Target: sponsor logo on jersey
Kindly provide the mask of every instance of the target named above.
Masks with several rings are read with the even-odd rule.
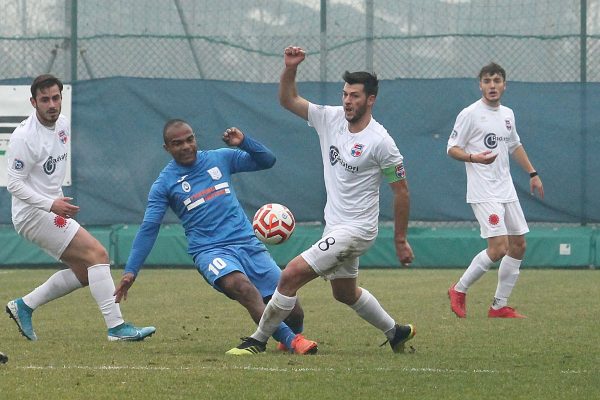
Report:
[[[351,150],[351,155],[354,157],[360,157],[363,153],[365,146],[364,144],[357,143],[356,142]]]
[[[67,152],[55,158],[51,156],[48,157],[47,161],[43,164],[43,168],[44,172],[48,175],[52,175],[55,172],[57,163],[66,160],[67,156]]]
[[[507,118],[505,121],[505,125],[508,131],[511,132],[512,130],[512,125],[510,119]]]
[[[188,175],[187,174],[179,178],[176,182],[177,183],[179,183],[185,180],[185,179]]]
[[[68,136],[66,134],[64,130],[62,130],[58,132],[58,137],[62,144],[66,144],[68,140]]]
[[[17,171],[23,170],[25,166],[25,164],[22,160],[16,159],[13,162],[13,169]]]
[[[221,177],[222,179],[222,174],[218,167],[213,167],[207,171],[213,180],[219,180]]]
[[[496,139],[497,139],[496,135],[493,133],[488,133],[484,138],[484,144],[487,148],[491,149],[495,149],[496,148],[498,144]]]
[[[189,212],[190,211],[199,206],[214,198],[231,192],[229,186],[228,182],[224,182],[216,185],[203,190],[194,194],[188,198],[183,201],[183,202]]]
[[[330,162],[332,166],[336,165],[339,161],[339,163],[346,171],[354,173],[359,171],[357,166],[353,166],[349,164],[344,160],[340,157],[340,153],[336,146],[331,145],[333,146],[330,146],[329,155]]]
[[[498,148],[497,147],[499,142],[508,142],[509,138],[509,137],[498,136],[494,133],[488,133],[484,138],[484,144],[487,148],[492,149]]]

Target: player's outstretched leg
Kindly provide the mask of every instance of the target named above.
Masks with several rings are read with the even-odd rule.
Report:
[[[412,339],[415,335],[416,331],[415,327],[411,324],[405,325],[400,325],[396,324],[394,338],[389,341],[390,347],[394,353],[403,353],[405,348],[405,343]]]
[[[146,327],[136,327],[129,323],[124,323],[115,327],[108,329],[108,341],[141,341],[148,337],[152,336],[155,332],[156,328],[152,326]]]
[[[226,354],[231,355],[252,355],[261,353],[265,352],[266,348],[266,343],[257,340],[251,337],[244,337],[240,339],[243,341],[240,345],[227,351]]]
[[[32,316],[33,310],[28,306],[24,302],[22,298],[19,298],[14,300],[9,301],[6,307],[6,311],[10,317],[14,320],[18,327],[21,334],[29,340],[34,341],[38,339],[33,329],[32,324]]]

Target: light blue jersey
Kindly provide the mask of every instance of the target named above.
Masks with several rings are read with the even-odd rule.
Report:
[[[228,245],[251,244],[265,248],[255,236],[251,225],[235,194],[231,181],[232,174],[237,172],[252,171],[261,169],[252,159],[248,153],[238,150],[224,148],[222,149],[198,152],[196,163],[188,167],[180,165],[173,160],[164,168],[150,190],[144,221],[161,223],[168,206],[172,209],[181,221],[188,241],[188,252],[193,255],[205,250]]]
[[[234,192],[230,179],[234,173],[259,170],[269,168],[275,163],[275,157],[271,151],[246,135],[239,149],[224,148],[206,151],[198,151],[196,162],[190,166],[181,165],[172,160],[168,163],[152,186],[148,198],[148,203],[142,225],[134,241],[133,248],[124,271],[136,275],[151,249],[158,234],[158,229],[168,208],[172,209],[181,221],[188,241],[188,252],[193,258],[197,268],[208,282],[218,290],[215,280],[233,271],[240,271],[246,274],[265,298],[273,294],[280,274],[280,269],[273,260],[265,247],[255,236],[251,225]]]

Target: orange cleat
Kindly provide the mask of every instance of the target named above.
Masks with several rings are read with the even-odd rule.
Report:
[[[291,344],[295,354],[316,354],[318,350],[318,344],[314,341],[308,340],[302,334],[297,334],[293,340]],[[278,348],[279,350],[279,345]]]

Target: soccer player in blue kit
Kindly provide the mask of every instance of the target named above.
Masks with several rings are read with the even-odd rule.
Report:
[[[163,217],[169,207],[174,211],[183,225],[188,242],[188,253],[192,256],[197,269],[211,286],[245,307],[255,323],[259,322],[266,303],[275,291],[281,271],[264,246],[255,236],[251,225],[230,184],[232,174],[271,168],[276,160],[275,155],[266,147],[236,128],[228,128],[223,135],[223,141],[228,145],[239,149],[222,148],[214,150],[198,151],[194,132],[186,120],[172,119],[166,123],[163,130],[164,148],[173,158],[162,171],[149,192],[148,202],[143,221],[135,238],[121,281],[115,291],[117,302],[127,298],[127,293],[156,240]],[[298,354],[314,354],[317,350],[317,343],[307,339],[301,334],[303,326],[303,310],[298,304],[287,319],[279,325],[273,336],[280,344],[279,349],[287,349]]]

